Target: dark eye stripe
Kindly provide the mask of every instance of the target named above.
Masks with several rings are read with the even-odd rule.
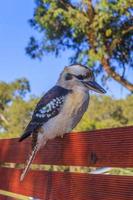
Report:
[[[77,79],[83,80],[89,77],[87,76],[79,75],[75,77],[79,78]]]
[[[80,75],[76,76],[78,79],[83,80],[94,76],[92,71],[90,71],[85,75]]]
[[[83,80],[85,78],[81,75],[76,76],[78,79]]]

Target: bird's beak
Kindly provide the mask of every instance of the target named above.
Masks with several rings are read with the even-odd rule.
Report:
[[[106,92],[99,84],[94,81],[87,81],[89,82],[85,81],[82,81],[85,86],[89,89],[99,93],[106,93]]]

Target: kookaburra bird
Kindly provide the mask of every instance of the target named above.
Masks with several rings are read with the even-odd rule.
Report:
[[[99,85],[95,81],[94,75],[92,71],[88,68],[79,64],[75,64],[64,68],[63,72],[61,73],[59,78],[55,86],[46,93],[40,100],[36,106],[31,120],[28,125],[23,134],[18,141],[21,141],[31,135],[32,137],[32,152],[29,158],[20,179],[22,181],[27,172],[31,163],[39,149],[45,145],[47,141],[54,138],[58,136],[62,137],[65,133],[69,133],[78,123],[87,109],[89,101],[89,91],[91,90],[95,91],[99,93],[105,93],[105,90]]]

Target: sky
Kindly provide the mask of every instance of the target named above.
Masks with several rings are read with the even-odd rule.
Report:
[[[35,4],[33,0],[8,0],[4,1],[1,1],[0,12],[0,81],[4,81],[9,82],[13,81],[18,78],[24,77],[28,79],[30,83],[31,87],[31,91],[34,95],[38,96],[42,94],[52,87],[56,82],[60,73],[64,67],[69,65],[69,58],[72,52],[70,51],[65,51],[57,58],[53,55],[49,54],[45,55],[42,61],[36,60],[31,59],[25,52],[25,48],[29,40],[29,37],[35,34],[35,30],[32,29],[29,24],[28,21],[33,15]],[[128,91],[112,80],[108,85],[109,89],[107,95],[117,98],[124,98],[128,92]]]

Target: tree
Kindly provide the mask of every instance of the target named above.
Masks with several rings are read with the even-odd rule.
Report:
[[[33,18],[30,21],[31,26],[41,33],[42,33],[42,37],[41,41],[39,41],[33,37],[31,37],[28,45],[25,51],[33,58],[41,58],[45,52],[59,54],[61,50],[68,49],[74,49],[74,54],[71,59],[71,63],[78,62],[85,64],[94,68],[95,72],[102,75],[102,79],[103,81],[111,78],[118,82],[130,91],[133,92],[133,84],[127,76],[127,71],[130,67],[131,71],[133,68],[133,1],[131,0],[81,0],[76,1],[72,0],[36,0],[36,5]]]
[[[21,133],[24,129],[24,128],[27,124],[31,116],[31,111],[32,113],[34,105],[36,101],[36,99],[34,98],[29,98],[29,100],[25,100],[25,98],[26,94],[30,92],[30,86],[28,80],[24,78],[20,79],[18,79],[10,83],[2,82],[0,82],[0,130],[1,136],[6,137],[10,137],[8,136],[14,137],[21,134]]]
[[[7,138],[12,137],[20,137],[20,136],[23,132],[30,120],[37,100],[36,98],[31,98],[27,101],[21,98],[18,98],[14,100],[11,106],[8,106],[5,110],[4,114],[8,122],[8,124],[3,124],[4,130],[1,135],[2,136]]]
[[[90,105],[87,111],[78,125],[75,129],[77,131],[86,131],[91,130],[104,128],[119,127],[130,125],[133,125],[133,112],[132,114],[131,109],[133,106],[133,96],[129,96],[125,99],[117,100],[110,98],[112,97],[102,96],[92,96],[91,98]]]
[[[4,109],[7,105],[11,104],[14,99],[20,98],[24,98],[28,91],[29,93],[30,89],[30,86],[28,80],[24,78],[20,78],[22,79],[18,79],[10,83],[2,82],[1,80],[0,85],[0,109],[4,110]]]

